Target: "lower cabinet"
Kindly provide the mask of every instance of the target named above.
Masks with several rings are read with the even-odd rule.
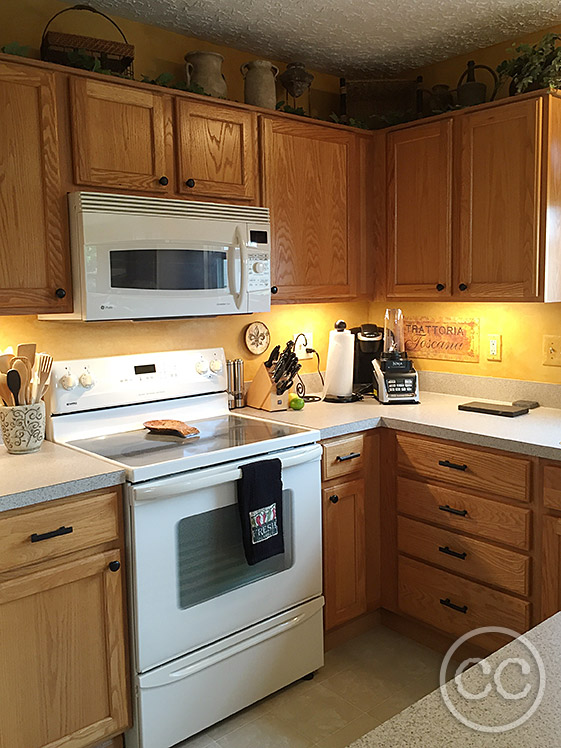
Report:
[[[89,748],[126,729],[129,724],[125,635],[124,584],[122,549],[118,543],[110,542],[66,555],[65,551],[86,528],[82,527],[81,499],[48,503],[22,513],[17,510],[0,514],[0,534],[25,522],[30,530],[20,543],[39,545],[50,550],[41,562],[4,572],[0,577],[0,717],[1,730],[0,745],[16,748]],[[66,516],[65,525],[46,533],[35,533],[36,527],[43,528],[41,513],[51,514],[58,504]],[[101,507],[106,506],[107,493],[92,494]],[[115,503],[120,502],[120,492],[109,491]],[[91,537],[95,537],[95,527],[89,526]]]
[[[542,591],[541,618],[544,619],[549,617],[561,610],[561,517],[545,516],[543,520],[542,551],[542,564],[541,583]]]
[[[364,436],[361,434],[325,442],[323,458],[323,558],[325,606],[325,628],[328,630],[347,622],[366,612],[367,608],[366,581],[367,563],[365,537],[365,479],[363,469]]]

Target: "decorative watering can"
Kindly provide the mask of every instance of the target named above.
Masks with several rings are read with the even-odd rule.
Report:
[[[498,76],[492,68],[486,65],[476,63],[472,60],[468,62],[467,68],[460,77],[457,87],[457,103],[462,106],[470,106],[487,102],[487,89],[485,83],[475,80],[475,69],[485,69],[493,76],[494,84],[493,91],[489,100],[491,101],[495,99],[499,84]],[[463,82],[467,75],[467,81]]]

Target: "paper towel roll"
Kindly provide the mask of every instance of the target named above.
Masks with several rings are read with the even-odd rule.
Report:
[[[348,397],[352,394],[355,335],[348,330],[332,330],[329,335],[329,343],[323,397],[327,395],[338,397]]]

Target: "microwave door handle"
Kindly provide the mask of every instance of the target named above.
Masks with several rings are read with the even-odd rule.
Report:
[[[235,245],[239,247],[240,251],[240,285],[239,292],[234,295],[234,300],[238,309],[242,307],[247,296],[248,288],[248,251],[239,226],[237,226],[235,234]]]

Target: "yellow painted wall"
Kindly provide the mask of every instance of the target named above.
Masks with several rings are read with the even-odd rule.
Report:
[[[247,52],[214,44],[156,27],[117,17],[112,17],[122,29],[129,42],[135,45],[135,77],[139,79],[144,75],[155,77],[163,72],[170,72],[179,80],[184,80],[184,56],[186,52],[196,50],[213,51],[224,55],[223,71],[228,85],[228,98],[243,102],[243,80],[240,70],[240,65],[258,57]],[[0,0],[0,47],[14,41],[31,48],[33,55],[38,58],[43,29],[51,16],[74,3],[64,3],[59,0]],[[62,31],[103,38],[120,39],[119,35],[109,22],[90,13],[76,11],[67,13],[53,22],[49,30]],[[327,118],[332,111],[339,112],[339,79],[335,76],[313,71],[315,76],[311,92],[311,116]],[[279,83],[278,88],[279,99],[285,99],[286,93]],[[296,101],[307,109],[307,96]],[[286,67],[283,62],[273,61],[282,71]],[[184,13],[189,14],[188,3]]]

